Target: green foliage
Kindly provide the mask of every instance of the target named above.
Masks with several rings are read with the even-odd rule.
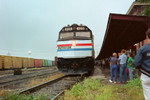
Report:
[[[48,96],[46,95],[40,94],[39,96],[35,97],[34,97],[31,95],[27,96],[23,94],[23,95],[18,94],[8,93],[5,97],[4,96],[2,100],[47,100]]]
[[[125,85],[125,88],[131,88],[133,86],[137,88],[142,88],[141,81],[140,82],[140,77],[136,78],[127,82],[129,83]]]
[[[65,96],[58,98],[61,100],[144,100],[144,98],[141,84],[140,79],[139,77],[131,81],[129,81],[126,85],[122,86],[112,85],[107,85],[102,83],[101,84],[99,80],[94,80],[89,78],[84,81],[84,83],[77,83],[77,84],[73,86],[71,90],[67,90],[64,95]]]
[[[150,3],[150,0],[138,0],[138,2],[146,3]]]
[[[129,83],[125,85],[124,88],[126,88],[127,92],[127,94],[129,97],[129,99],[133,99],[138,100],[136,99],[140,100],[144,100],[143,92],[141,83],[140,78],[140,77],[137,78],[133,80],[127,82]]]
[[[149,16],[150,18],[150,5],[146,6],[144,10],[141,14],[147,16]]]
[[[141,14],[146,16],[150,16],[150,5],[147,5],[144,10]],[[150,3],[150,0],[138,0],[138,2],[145,3]]]
[[[73,88],[69,91],[66,91],[66,93],[68,96],[69,97],[65,98],[69,100],[71,96],[75,97],[79,99],[83,98],[86,99],[91,98],[92,99],[94,95],[90,92],[94,92],[94,91],[98,90],[101,85],[99,80],[95,80],[95,81],[91,79],[87,79],[83,82],[85,83],[78,83],[72,87]]]
[[[84,88],[91,90],[97,90],[98,88],[97,87],[103,86],[99,83],[101,82],[98,80],[86,79],[84,82],[84,86],[83,84]]]

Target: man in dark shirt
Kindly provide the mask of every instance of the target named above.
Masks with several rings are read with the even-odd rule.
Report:
[[[108,60],[109,65],[110,69],[110,75],[111,73],[111,66],[110,62],[112,57],[110,56]]]
[[[114,83],[118,82],[117,81],[117,64],[118,60],[117,57],[117,53],[113,53],[113,56],[110,61],[111,67],[111,79],[109,80],[111,84],[113,81],[113,75],[115,75],[115,78]]]
[[[146,33],[146,38],[148,41],[148,43],[140,48],[139,49],[137,54],[133,62],[133,63],[135,67],[142,66],[139,68],[141,72],[141,80],[143,88],[143,89],[145,100],[150,100],[150,28]]]

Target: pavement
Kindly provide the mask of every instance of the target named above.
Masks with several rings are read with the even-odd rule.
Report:
[[[95,66],[94,72],[92,76],[90,76],[90,78],[95,79],[101,80],[105,80],[106,78],[104,74],[103,75],[101,68],[100,70],[99,66]]]

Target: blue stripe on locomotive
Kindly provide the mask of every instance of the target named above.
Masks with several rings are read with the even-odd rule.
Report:
[[[68,51],[92,51],[92,48],[75,48],[71,49],[58,49],[57,52]]]

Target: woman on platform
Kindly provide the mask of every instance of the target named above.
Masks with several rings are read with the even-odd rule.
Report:
[[[113,53],[113,56],[110,61],[111,67],[111,79],[109,80],[111,84],[113,81],[113,77],[115,74],[115,79],[114,83],[118,82],[117,81],[117,64],[118,60],[117,57],[117,53]]]

